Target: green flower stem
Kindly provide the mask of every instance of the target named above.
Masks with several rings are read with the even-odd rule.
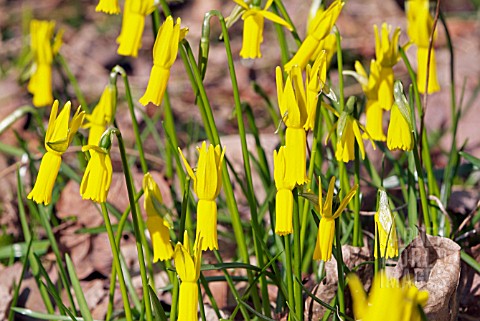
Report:
[[[57,261],[57,265],[59,269],[60,278],[63,286],[66,290],[69,301],[71,307],[75,312],[76,308],[70,289],[70,285],[68,281],[67,274],[64,266],[63,265],[63,259],[61,254],[54,234],[44,206],[39,205],[38,208],[39,214],[43,228],[44,228],[51,247]]]
[[[290,240],[290,235],[285,235],[284,238],[285,245],[286,267],[286,272],[285,277],[286,279],[288,296],[287,300],[287,304],[290,310],[290,313],[296,315],[295,310],[296,305],[295,304],[295,298],[293,281],[292,260],[292,254]]]
[[[178,143],[178,139],[175,127],[175,122],[170,101],[170,98],[167,91],[165,91],[164,98],[164,125],[165,131],[169,133],[169,136],[172,144],[166,147],[166,153],[167,154],[166,161],[166,175],[169,179],[173,177],[173,163],[172,158],[174,154],[178,156],[177,149],[179,145]],[[182,172],[181,170],[178,172]]]
[[[340,220],[338,217],[335,221],[335,226],[336,230],[335,235],[336,240],[335,249],[337,254],[336,257],[337,264],[338,280],[338,288],[337,293],[339,308],[341,313],[345,313],[345,309],[344,294],[345,284],[343,266],[343,258],[341,240],[340,234],[341,230],[340,224]]]
[[[424,126],[421,126],[422,130],[422,133],[418,133],[415,125],[414,127],[417,137],[420,136],[422,140],[422,148],[421,152],[422,158],[418,154],[418,159],[419,163],[416,165],[419,178],[420,178],[420,173],[423,173],[423,170],[419,171],[419,165],[421,167],[423,160],[427,174],[427,180],[430,193],[436,196],[439,196],[438,187],[434,175],[431,159],[427,135],[426,131]],[[407,68],[410,77],[412,81],[413,90],[414,90],[415,101],[417,105],[417,109],[420,119],[423,119],[423,109],[415,73],[402,47],[399,47],[400,54]],[[438,223],[436,217],[437,215],[435,209],[432,214],[433,232],[434,235],[438,234]],[[432,233],[432,230],[427,230],[427,233]],[[425,186],[422,187],[425,191]],[[415,149],[418,145],[417,143]]]
[[[121,75],[124,81],[125,90],[125,94],[127,101],[127,103],[132,121],[132,126],[136,142],[136,148],[138,149],[140,162],[142,170],[145,175],[148,171],[148,166],[146,161],[144,152],[143,147],[143,143],[141,139],[141,135],[139,129],[138,122],[135,115],[133,99],[131,94],[131,90],[129,84],[128,77],[125,70],[117,64],[111,71],[115,73]],[[148,287],[147,290],[147,296],[148,294]]]
[[[145,306],[146,316],[146,321],[152,321],[152,310],[148,288],[149,283],[148,282],[145,264],[144,249],[143,251],[142,239],[140,227],[141,226],[140,221],[142,219],[137,212],[137,207],[135,203],[133,181],[127,159],[124,142],[121,134],[119,130],[116,130],[116,135],[118,140],[124,175],[125,175],[126,183],[131,210],[135,237],[140,270],[141,277],[143,288],[143,298]]]
[[[220,12],[215,10],[210,10],[205,16],[204,21],[204,25],[209,24],[210,20],[213,16],[217,17],[222,27],[222,31],[226,52],[230,77],[232,85],[239,135],[241,140],[241,144],[245,177],[247,181],[247,198],[249,205],[251,216],[251,222],[256,227],[252,229],[254,243],[254,247],[258,264],[262,267],[265,263],[262,250],[258,242],[262,242],[262,235],[256,235],[256,231],[261,231],[258,219],[257,207],[256,206],[257,203],[254,191],[250,163],[249,153],[247,144],[245,127],[243,118],[243,114],[234,64],[229,38],[228,31],[224,18]],[[260,280],[261,289],[263,298],[268,298],[268,292],[266,279],[263,275]],[[269,300],[263,300],[264,315],[271,316],[270,305]],[[208,39],[209,33],[201,36]],[[205,29],[209,32],[209,28]]]
[[[277,37],[279,43],[281,58],[282,67],[283,66],[289,61],[290,57],[288,46],[285,35],[284,27],[280,25],[275,23],[274,26]],[[273,12],[278,15],[279,13],[278,7],[276,3],[273,3],[272,8]]]
[[[417,145],[417,138],[415,134],[415,143],[413,151],[412,151],[414,156],[415,164],[417,172],[418,181],[422,210],[423,214],[426,233],[430,234],[432,233],[430,217],[429,212],[428,201],[426,193],[424,178],[423,168],[422,167]]]
[[[172,295],[172,301],[170,313],[170,321],[176,321],[177,319],[177,315],[179,296],[179,285],[180,287],[179,281],[177,277],[175,277],[172,286],[173,286]]]
[[[354,222],[353,235],[353,239],[352,246],[361,246],[363,242],[362,239],[362,233],[360,219],[360,193],[355,193],[353,205],[354,209]],[[360,184],[360,155],[359,150],[358,143],[355,143],[355,150],[354,171],[355,175],[354,176],[354,180],[355,184]]]
[[[56,57],[61,66],[64,70],[66,74],[68,79],[73,87],[75,94],[76,95],[79,102],[83,109],[84,110],[88,113],[90,112],[90,109],[82,92],[79,86],[78,82],[76,78],[69,67],[68,64],[64,58],[61,54],[57,54],[57,56]]]
[[[339,31],[337,27],[334,27],[334,32],[336,37],[337,49],[338,72],[338,77],[339,77],[338,81],[339,85],[339,94],[340,112],[343,112],[345,105],[344,88],[343,67],[343,57],[341,43],[341,36]]]
[[[217,129],[212,116],[211,107],[204,88],[200,73],[195,62],[192,51],[188,43],[182,39],[181,54],[185,64],[187,72],[191,71],[193,74],[194,82],[192,85],[194,92],[197,88],[201,99],[197,100],[207,134],[209,134],[209,140],[216,145],[220,143]],[[233,229],[242,261],[245,263],[249,263],[249,257],[245,238],[235,197],[233,193],[233,188],[226,164],[222,168],[222,180],[226,197],[227,206],[231,214]],[[260,300],[257,292],[253,290],[252,295],[256,308],[259,304]],[[253,281],[253,274],[249,270],[248,274]]]
[[[295,27],[286,9],[281,0],[274,0],[274,3],[284,18],[290,25],[293,29],[291,33],[298,47],[300,47],[302,43],[302,41],[299,36]]]
[[[294,200],[293,221],[293,239],[294,247],[293,251],[294,257],[293,275],[297,282],[294,282],[295,309],[295,313],[298,321],[303,320],[303,306],[304,308],[302,293],[302,289],[301,284],[297,281],[302,279],[302,249],[300,239],[300,212],[298,196],[298,191],[296,188],[293,193]]]
[[[120,262],[120,255],[117,243],[115,239],[107,208],[105,203],[101,203],[102,214],[104,219],[108,237],[111,247],[113,259],[114,264],[112,268],[112,280],[116,280],[114,276],[116,271],[120,272],[117,273],[121,291],[125,314],[126,319],[130,321],[133,320],[125,281]],[[118,234],[121,235],[121,232]]]

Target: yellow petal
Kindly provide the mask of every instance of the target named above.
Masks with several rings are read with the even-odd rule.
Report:
[[[61,156],[57,154],[49,152],[46,152],[42,158],[36,181],[32,191],[28,194],[27,198],[32,199],[38,204],[43,203],[47,206],[50,202],[53,189],[60,167],[61,163]]]
[[[197,205],[197,225],[196,240],[202,239],[201,250],[213,250],[218,249],[217,224],[217,206],[215,202],[206,200],[200,199]]]
[[[120,12],[120,8],[118,2],[118,0],[100,0],[95,9],[96,12],[103,12],[109,14],[119,14]]]
[[[148,216],[146,222],[151,238],[154,255],[153,262],[160,260],[162,261],[171,259],[173,255],[173,250],[172,246],[170,242],[170,236],[168,227],[165,226],[164,221],[160,216],[156,215]]]
[[[306,174],[306,131],[302,128],[286,128],[286,148],[285,152],[286,160],[286,180],[289,182],[293,182],[299,185],[302,185],[308,180]]]
[[[188,250],[181,243],[177,243],[174,252],[174,260],[176,271],[182,282],[196,282],[195,275],[195,268],[193,260]]]
[[[287,189],[279,189],[276,194],[276,218],[275,233],[281,236],[291,234],[293,231],[292,221],[293,209],[293,195],[291,190]]]
[[[139,100],[140,103],[145,106],[150,102],[157,106],[160,106],[162,102],[164,94],[166,90],[170,74],[170,70],[156,65],[154,65],[151,70],[150,76],[146,90],[143,96]]]

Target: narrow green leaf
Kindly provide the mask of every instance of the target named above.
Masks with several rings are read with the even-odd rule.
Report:
[[[463,151],[460,151],[459,154],[465,159],[474,165],[475,167],[480,168],[480,159],[470,154]]]
[[[65,256],[68,273],[72,284],[77,301],[79,305],[80,311],[85,321],[93,321],[93,319],[89,309],[82,289],[80,285],[79,280],[76,273],[72,262],[69,255],[67,253]]]
[[[155,321],[167,321],[167,318],[165,312],[161,303],[158,298],[156,293],[154,289],[149,284],[149,291],[150,295],[153,305],[155,314],[154,317]]]

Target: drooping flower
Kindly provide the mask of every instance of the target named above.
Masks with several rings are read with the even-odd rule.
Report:
[[[385,316],[388,316],[388,320],[393,321],[422,321],[418,305],[425,306],[428,299],[428,291],[419,291],[417,287],[410,281],[405,279],[400,281],[392,278],[388,278],[385,272],[380,272],[375,276],[368,298],[360,279],[354,274],[348,274],[348,284],[352,295],[353,303],[353,311],[356,320],[369,321],[378,321],[385,320]]]
[[[365,126],[368,133],[373,140],[382,141],[386,141],[386,137],[383,128],[383,114],[384,112],[378,101],[378,89],[380,74],[380,69],[376,61],[372,59],[370,65],[370,74],[368,75],[360,62],[356,60],[355,67],[356,71],[360,78],[358,78],[366,97],[366,122]],[[366,139],[370,137],[364,133],[362,138]]]
[[[377,211],[374,216],[376,229],[375,236],[375,244],[374,253],[376,259],[379,253],[381,257],[392,258],[398,256],[398,242],[394,218],[390,208],[386,191],[383,189],[379,189],[378,194],[379,198]],[[379,247],[380,253],[376,252]]]
[[[121,32],[117,39],[119,46],[117,51],[118,55],[137,57],[138,51],[141,47],[141,40],[144,28],[145,20],[146,16],[153,12],[155,8],[154,4],[154,0],[125,0]]]
[[[187,231],[185,231],[184,238],[184,245],[177,243],[174,253],[174,260],[176,271],[181,281],[179,293],[179,308],[178,321],[191,321],[199,319],[197,315],[198,306],[198,281],[200,273],[202,250],[202,239],[197,239],[195,243],[195,248],[192,254],[191,251]]]
[[[118,0],[99,0],[99,2],[96,7],[95,10],[97,12],[103,12],[109,14],[119,14],[120,12],[120,7],[118,3]]]
[[[307,180],[306,171],[306,133],[304,128],[307,118],[306,96],[301,73],[299,66],[294,66],[289,73],[284,85],[281,68],[277,66],[276,73],[276,79],[278,102],[279,107],[282,118],[286,126],[286,151],[288,154],[286,157],[286,173],[288,180],[300,185],[304,184]]]
[[[281,146],[278,152],[274,150],[274,178],[277,191],[276,196],[276,220],[275,233],[279,235],[287,235],[293,232],[292,222],[293,204],[293,197],[292,190],[295,186],[295,182],[289,181],[286,171],[286,157],[291,154],[286,153],[286,146]]]
[[[52,71],[51,66],[53,58],[60,48],[62,41],[61,39],[63,32],[59,32],[53,41],[53,37],[55,25],[55,21],[48,21],[32,20],[30,24],[31,44],[31,48],[33,55],[34,62],[33,67],[33,72],[28,85],[28,90],[33,96],[33,105],[36,107],[41,107],[52,104],[53,100],[52,91]]]
[[[308,30],[307,31],[307,36],[294,56],[285,66],[285,70],[289,71],[293,66],[298,65],[303,70],[311,59],[315,59],[314,54],[319,53],[318,49],[325,49],[320,46],[320,42],[327,37],[330,33],[342,9],[344,2],[340,0],[335,0],[325,11],[319,10],[314,18],[310,21]]]
[[[144,201],[144,207],[147,214],[147,219],[146,223],[151,237],[154,255],[153,262],[168,260],[173,257],[173,249],[170,240],[169,230],[171,227],[167,220],[165,220],[160,209],[160,205],[164,202],[159,188],[150,173],[146,173],[143,179]]]
[[[180,149],[179,150],[186,169],[189,175],[193,180],[194,186],[194,190],[198,198],[197,211],[197,228],[196,237],[198,241],[200,234],[203,239],[201,250],[211,250],[218,249],[217,230],[217,205],[215,201],[220,192],[222,184],[221,177],[221,173],[225,151],[225,148],[221,149],[220,145],[215,146],[211,145],[207,147],[204,141],[201,148],[197,148],[199,152],[198,164],[195,173],[189,164]]]
[[[418,89],[420,93],[425,93],[426,83],[429,42],[434,23],[429,11],[429,0],[410,0],[405,2],[405,9],[407,17],[407,33],[410,39],[417,47],[417,60],[418,64],[417,71],[417,79]],[[437,76],[435,52],[432,46],[431,55],[430,53],[429,76],[428,93],[432,93],[440,90]]]
[[[50,204],[53,187],[60,168],[62,158],[62,154],[66,151],[72,140],[82,123],[84,118],[84,113],[79,106],[70,123],[70,115],[71,103],[67,101],[59,115],[58,110],[59,101],[55,100],[52,107],[45,139],[45,144],[46,152],[42,158],[38,174],[34,187],[27,197],[28,199],[32,199],[38,204],[43,203],[46,205]]]
[[[306,72],[306,99],[307,119],[305,123],[304,128],[306,131],[310,130],[314,130],[316,117],[316,113],[319,96],[324,87],[326,82],[327,60],[327,55],[326,51],[322,51],[317,57],[312,67],[309,65],[307,65]]]
[[[291,30],[293,29],[284,19],[273,13],[268,11],[274,0],[268,0],[264,9],[248,4],[242,0],[235,0],[233,1],[246,11],[242,14],[242,20],[244,20],[243,39],[242,48],[240,52],[240,56],[245,59],[249,58],[251,59],[260,58],[261,56],[260,46],[263,41],[263,35],[264,19],[267,19],[284,26]]]
[[[410,107],[403,93],[403,87],[400,81],[396,81],[394,86],[395,102],[392,107],[387,134],[387,147],[391,150],[396,150],[400,149],[406,151],[412,150],[414,146],[413,127]]]
[[[80,186],[80,193],[83,199],[90,199],[95,202],[100,203],[106,202],[112,179],[113,170],[109,150],[95,145],[87,145],[82,147],[82,151],[90,151],[90,159],[85,170]]]
[[[173,19],[170,15],[160,28],[156,38],[153,50],[153,65],[146,91],[139,101],[142,105],[146,106],[150,102],[158,106],[161,104],[170,74],[170,69],[177,57],[179,40],[180,42],[189,30],[185,28],[180,30],[181,19],[178,17],[175,25]]]
[[[83,127],[90,129],[88,139],[88,145],[98,145],[101,137],[104,132],[109,124],[113,121],[114,116],[116,107],[116,88],[114,85],[108,84],[105,88],[98,103],[91,114],[84,115],[87,122]]]
[[[383,109],[388,110],[392,107],[393,101],[393,85],[394,79],[393,66],[399,61],[400,57],[398,49],[398,43],[401,31],[399,27],[394,30],[391,40],[389,37],[392,27],[393,26],[383,23],[381,33],[380,35],[377,25],[374,25],[375,37],[375,45],[376,59],[380,72],[379,72],[378,95],[378,102]]]
[[[334,192],[335,177],[331,177],[325,202],[323,205],[323,200],[321,184],[321,178],[319,177],[320,182],[319,186],[319,200],[318,209],[321,216],[322,217],[320,221],[316,245],[314,250],[313,259],[318,260],[328,261],[331,259],[333,240],[335,233],[335,219],[339,217],[357,191],[358,185],[356,185],[351,189],[332,214],[333,210]]]

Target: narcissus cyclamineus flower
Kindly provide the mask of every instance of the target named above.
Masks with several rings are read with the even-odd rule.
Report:
[[[71,103],[67,102],[60,113],[58,114],[59,101],[55,100],[52,107],[45,139],[45,143],[46,153],[43,155],[37,177],[34,187],[27,197],[28,199],[32,199],[38,204],[43,203],[47,206],[51,200],[51,196],[55,181],[59,171],[62,159],[62,155],[67,149],[83,121],[84,117],[84,113],[79,106],[70,123],[70,115]]]
[[[184,38],[188,31],[186,28],[180,30],[181,19],[178,17],[175,25],[172,17],[169,15],[160,28],[156,38],[153,50],[153,67],[152,67],[146,91],[139,101],[142,105],[146,106],[150,102],[158,106],[161,104],[167,85],[170,74],[170,69],[174,62],[177,56],[179,42]]]
[[[405,2],[405,9],[407,17],[407,33],[410,39],[417,47],[417,79],[418,89],[420,93],[425,93],[426,83],[427,69],[428,53],[430,37],[432,33],[434,22],[429,11],[429,0],[411,0]],[[433,46],[430,55],[430,60],[428,73],[429,73],[428,93],[432,93],[440,90],[437,76],[435,52]]]
[[[198,281],[200,274],[202,250],[202,238],[196,240],[193,253],[191,252],[189,239],[186,231],[185,230],[184,239],[184,244],[177,243],[174,253],[174,260],[176,271],[181,281],[179,293],[178,321],[189,321],[198,320]]]
[[[160,190],[157,184],[150,173],[146,173],[143,179],[144,201],[144,208],[147,214],[147,219],[146,223],[151,237],[154,257],[153,258],[153,262],[168,260],[172,258],[173,254],[173,249],[170,240],[170,235],[169,231],[171,227],[167,220],[166,220],[162,214],[161,207],[163,200]]]
[[[315,127],[316,114],[317,106],[320,94],[323,90],[325,86],[326,81],[327,63],[327,55],[326,51],[322,51],[317,57],[314,62],[313,66],[307,65],[306,72],[306,99],[307,119],[305,123],[304,128],[306,131],[311,130],[313,131]]]
[[[288,74],[285,84],[283,82],[282,70],[277,66],[276,73],[276,80],[278,103],[281,115],[286,127],[286,151],[289,155],[286,156],[286,175],[289,176],[288,180],[300,185],[304,184],[307,180],[306,171],[306,133],[304,128],[308,116],[306,104],[306,95],[301,72],[299,66],[294,66]]]
[[[348,274],[348,283],[353,301],[353,309],[355,320],[370,321],[383,321],[387,315],[389,321],[422,321],[419,306],[425,306],[428,299],[428,292],[423,290],[421,291],[410,281],[405,279],[400,281],[396,279],[387,277],[386,273],[383,271],[375,275],[368,297],[360,280],[355,274]]]
[[[370,74],[368,75],[360,62],[356,60],[355,66],[356,72],[359,76],[358,78],[366,97],[366,120],[365,129],[373,140],[382,141],[386,141],[386,136],[383,129],[383,117],[384,111],[381,107],[378,101],[378,91],[380,75],[380,69],[376,61],[372,59],[370,65]],[[363,137],[365,139],[370,138],[364,132]]]
[[[219,144],[214,147],[212,144],[207,147],[204,141],[201,148],[197,148],[199,152],[199,157],[195,173],[189,164],[180,149],[179,150],[181,156],[188,174],[192,178],[194,187],[193,188],[198,198],[197,211],[197,228],[196,237],[198,241],[200,234],[203,239],[201,250],[211,250],[218,249],[217,230],[217,205],[215,201],[220,192],[222,184],[222,179],[221,174],[225,152],[225,148],[222,149]]]
[[[335,0],[325,11],[319,10],[314,18],[310,22],[307,32],[307,36],[294,56],[285,66],[285,70],[289,71],[293,66],[298,65],[302,71],[311,59],[315,59],[314,53],[320,54],[319,49],[327,49],[320,46],[322,40],[326,38],[330,33],[342,9],[344,2],[340,0]]]
[[[406,151],[412,150],[414,146],[413,127],[410,105],[409,105],[403,92],[403,87],[400,81],[396,80],[394,87],[395,102],[392,107],[387,134],[387,147],[391,150],[396,150],[400,149]]]
[[[245,59],[248,58],[253,59],[262,57],[260,47],[263,40],[264,19],[267,19],[284,26],[291,30],[293,28],[284,19],[273,13],[268,11],[274,0],[268,0],[263,10],[262,9],[248,4],[242,0],[235,0],[233,1],[246,11],[242,14],[242,20],[244,20],[243,39],[242,48],[240,52],[240,56]]]
[[[141,43],[145,22],[146,16],[152,13],[155,9],[154,0],[126,0],[124,6],[124,10],[121,31],[116,41],[119,45],[117,52],[119,55],[137,57],[138,51],[141,47]]]
[[[114,85],[108,84],[105,88],[98,103],[91,114],[84,115],[87,122],[83,125],[83,128],[90,128],[87,145],[98,145],[100,141],[101,136],[105,131],[108,125],[112,123],[115,112],[116,106],[116,88]]]
[[[319,199],[318,210],[321,216],[316,244],[313,255],[313,259],[327,261],[331,260],[333,240],[335,233],[335,219],[339,217],[357,191],[358,185],[355,185],[347,194],[343,200],[339,204],[337,209],[333,209],[334,195],[333,196],[334,191],[335,177],[332,177],[330,181],[325,202],[323,203],[322,189],[321,184],[321,178],[319,177],[320,184],[319,185]]]
[[[62,43],[62,31],[58,32],[54,40],[53,37],[55,25],[55,21],[49,21],[31,20],[30,25],[31,48],[33,55],[33,73],[31,76],[28,86],[28,90],[33,96],[33,105],[36,107],[41,107],[51,105],[53,101],[52,90],[52,69],[51,65],[54,57],[58,52]]]
[[[398,242],[394,217],[390,209],[387,193],[383,188],[378,191],[378,207],[374,217],[376,229],[375,234],[375,242],[374,255],[376,259],[379,255],[386,258],[393,258],[398,256]],[[376,253],[378,248],[381,253]]]
[[[400,28],[396,28],[393,33],[391,40],[390,37],[390,33],[393,26],[383,23],[382,25],[381,34],[379,31],[377,25],[374,25],[375,37],[375,44],[376,60],[380,71],[379,75],[378,92],[378,101],[381,107],[386,110],[390,110],[393,104],[393,85],[394,79],[393,66],[399,61],[400,57],[398,49],[398,43],[401,31]]]
[[[89,199],[98,203],[102,203],[106,202],[112,179],[113,170],[109,150],[95,145],[87,145],[82,147],[82,151],[90,151],[90,159],[85,170],[80,186],[80,193],[83,199]]]
[[[286,169],[286,158],[289,154],[285,151],[287,147],[281,146],[278,152],[274,150],[274,180],[277,191],[276,196],[276,220],[275,233],[279,235],[284,235],[291,234],[293,231],[292,223],[293,203],[293,197],[292,190],[295,186],[295,182],[288,180],[291,179],[287,176]]]
[[[119,0],[100,0],[95,9],[95,11],[99,12],[103,12],[109,14],[119,14],[120,12],[120,7],[118,1]]]

